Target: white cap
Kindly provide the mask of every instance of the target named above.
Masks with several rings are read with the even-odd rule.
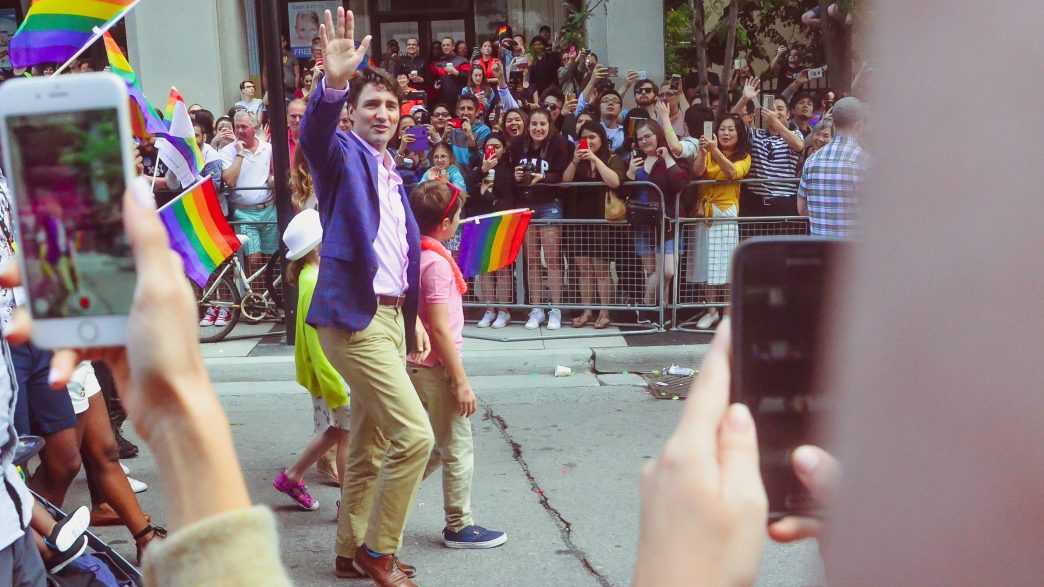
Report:
[[[286,257],[290,260],[296,260],[301,258],[318,246],[322,240],[323,232],[318,211],[311,209],[307,209],[297,214],[289,223],[283,237],[283,241],[288,249]]]

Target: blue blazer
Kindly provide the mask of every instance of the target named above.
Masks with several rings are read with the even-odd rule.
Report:
[[[377,162],[363,143],[355,135],[338,130],[338,120],[345,101],[324,102],[322,92],[316,91],[311,98],[301,125],[299,146],[306,155],[312,175],[324,235],[321,249],[319,277],[306,322],[313,326],[330,326],[354,332],[364,330],[370,323],[377,310],[377,299],[372,287],[377,269],[377,259],[373,246],[378,230],[380,215]],[[419,299],[420,232],[404,190],[400,187],[399,192],[405,210],[408,247],[407,289],[404,310],[405,333],[408,350],[413,350],[415,325]]]

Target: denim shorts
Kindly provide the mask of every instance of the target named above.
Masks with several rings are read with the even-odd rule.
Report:
[[[20,435],[29,434],[47,436],[76,426],[78,422],[69,393],[64,390],[58,391],[51,390],[48,380],[52,353],[38,348],[32,342],[10,347],[12,361],[17,378],[18,394],[14,417],[16,429]]]
[[[556,199],[550,202],[533,204],[528,207],[535,211],[532,220],[551,219],[563,219],[564,217],[560,200]]]
[[[634,238],[636,255],[647,255],[666,250],[668,254],[673,254],[676,252],[674,238],[664,241],[664,248],[659,248],[659,240],[656,228],[648,226],[643,226],[635,228]]]

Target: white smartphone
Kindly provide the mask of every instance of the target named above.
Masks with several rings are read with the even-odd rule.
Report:
[[[644,70],[640,70],[642,71],[637,71],[638,79],[641,80],[646,80],[647,78],[647,72]]]
[[[770,110],[774,109],[774,102],[775,96],[772,94],[763,94],[763,108]]]
[[[123,225],[123,192],[135,173],[126,85],[111,73],[91,73],[51,78],[19,78],[0,85],[0,139],[3,145],[4,167],[12,193],[12,216],[22,278],[29,299],[25,301],[34,319],[32,341],[43,349],[124,346],[127,320],[136,283],[133,257]]]
[[[704,124],[703,135],[706,140],[710,141],[713,134],[713,129],[714,123],[711,121],[705,121]]]
[[[742,58],[735,58],[733,64],[733,70],[737,70],[746,68],[747,64],[746,59]]]
[[[809,79],[819,79],[824,77],[824,68],[816,68],[808,70],[808,75]]]

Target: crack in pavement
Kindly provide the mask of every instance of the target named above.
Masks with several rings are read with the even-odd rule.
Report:
[[[603,575],[595,569],[587,554],[572,541],[572,525],[557,508],[551,505],[547,496],[540,487],[530,469],[528,464],[522,455],[522,447],[507,431],[508,425],[504,419],[495,413],[491,407],[486,406],[483,419],[491,421],[497,426],[505,440],[511,448],[514,460],[518,463],[529,482],[532,490],[537,496],[541,505],[558,528],[562,539],[568,550],[557,552],[574,556],[580,563],[584,570],[596,580],[603,587],[613,587],[611,582]]]

